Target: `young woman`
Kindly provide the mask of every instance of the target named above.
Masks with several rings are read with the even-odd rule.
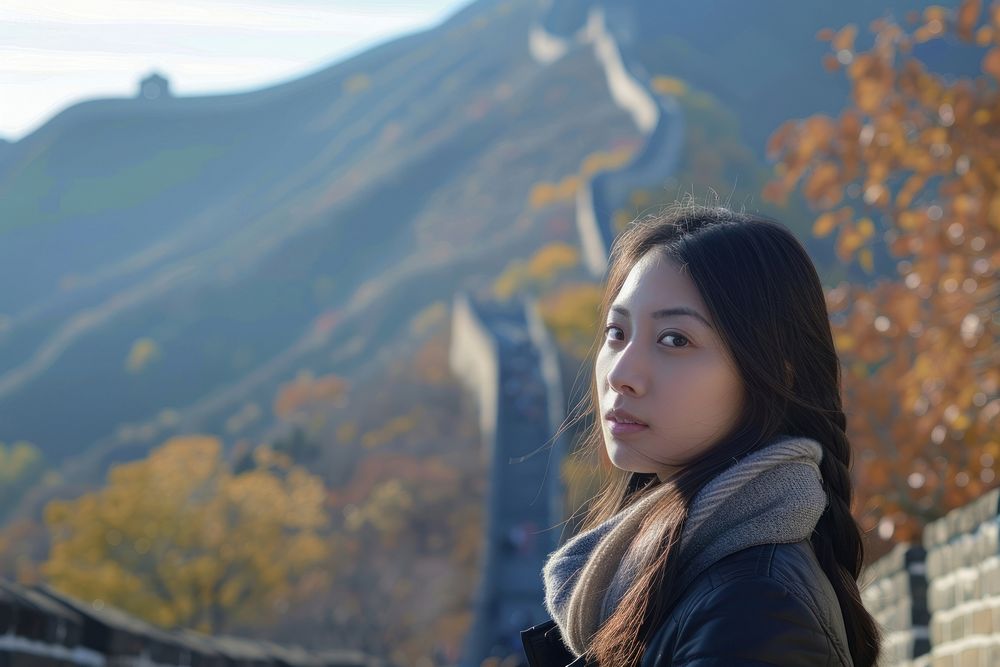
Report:
[[[776,222],[720,208],[706,208],[688,204],[633,224],[615,241],[601,311],[603,333],[596,356],[589,411],[595,422],[588,446],[604,449],[614,468],[608,484],[594,501],[582,531],[549,556],[543,572],[546,606],[553,619],[521,633],[530,665],[628,667],[778,665],[871,667],[879,654],[879,628],[862,604],[857,583],[864,554],[859,529],[851,514],[850,445],[840,395],[840,372],[819,277],[805,250],[788,230]]]

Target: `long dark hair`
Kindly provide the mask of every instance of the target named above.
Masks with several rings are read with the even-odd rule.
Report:
[[[774,220],[717,207],[700,206],[687,201],[630,224],[613,245],[600,311],[601,325],[633,265],[650,250],[659,250],[681,267],[697,287],[745,385],[743,411],[730,433],[673,477],[674,489],[645,517],[641,531],[655,531],[660,550],[640,572],[614,612],[593,637],[587,653],[602,667],[630,667],[637,664],[680,593],[670,589],[677,565],[674,553],[692,500],[700,489],[738,458],[762,446],[778,434],[810,437],[825,448],[820,468],[829,503],[810,539],[818,560],[837,594],[855,666],[871,667],[878,657],[880,637],[875,621],[862,604],[857,581],[864,559],[860,529],[852,515],[851,451],[841,399],[841,374],[820,279],[806,251],[789,230]],[[605,485],[591,502],[582,530],[589,529],[616,513],[659,483],[655,475],[612,470]],[[597,378],[592,374],[589,396],[584,399],[584,415],[594,416],[582,450],[596,456],[605,448],[599,413]]]

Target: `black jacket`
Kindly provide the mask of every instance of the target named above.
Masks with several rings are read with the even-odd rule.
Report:
[[[750,547],[719,560],[699,575],[685,591],[653,638],[643,657],[641,667],[730,667],[735,666],[852,667],[844,623],[835,591],[820,566],[808,540],[793,544],[772,544]],[[529,667],[587,667],[584,658],[575,659],[562,643],[558,628],[552,620],[521,632]]]

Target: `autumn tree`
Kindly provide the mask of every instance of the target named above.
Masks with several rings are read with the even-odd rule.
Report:
[[[924,522],[973,499],[997,484],[996,462],[1000,455],[996,420],[1000,412],[996,267],[1000,258],[1000,16],[1000,2],[984,13],[979,0],[966,0],[955,10],[933,6],[909,17],[909,29],[887,19],[873,21],[874,44],[868,51],[855,48],[856,25],[819,33],[833,47],[824,62],[830,71],[846,73],[852,89],[851,101],[837,118],[820,115],[784,123],[769,139],[769,156],[777,161],[775,180],[768,184],[764,196],[780,202],[798,188],[818,213],[812,230],[818,238],[833,235],[837,256],[845,263],[857,262],[873,278],[866,284],[840,284],[827,293],[837,347],[844,365],[845,401],[851,437],[859,456],[855,469],[860,491],[856,508],[864,526],[886,541],[914,540]],[[916,56],[921,43],[947,39],[953,47],[977,50],[982,74],[971,78],[949,77],[933,72]],[[879,255],[889,257],[898,276],[873,277]]]
[[[397,665],[438,664],[443,656],[457,657],[469,629],[481,550],[486,476],[475,412],[449,369],[450,320],[447,301],[429,304],[401,328],[392,353],[353,373],[342,391],[332,375],[302,373],[275,393],[274,406],[284,436],[255,451],[257,459],[298,461],[295,442],[301,437],[308,445],[310,470],[322,476],[328,490],[325,504],[330,517],[325,577],[299,581],[294,603],[264,629],[269,639],[285,643],[314,643],[360,650]],[[534,266],[540,279],[554,265],[543,256]]]
[[[224,632],[233,622],[265,619],[288,603],[289,591],[298,579],[317,570],[329,554],[322,534],[328,521],[324,508],[325,490],[320,480],[299,467],[271,459],[240,475],[234,475],[223,458],[220,440],[204,436],[187,436],[170,439],[146,459],[112,467],[105,488],[70,501],[55,501],[46,506],[45,517],[51,536],[51,552],[41,571],[56,588],[86,600],[98,599],[163,626],[183,626],[213,633]]]
[[[469,501],[482,496],[481,479],[471,478],[443,456],[420,457],[376,454],[364,460],[351,484],[332,496],[333,507],[342,509],[343,521],[338,532],[338,552],[347,556],[338,568],[338,624],[342,630],[357,635],[376,632],[375,642],[389,648],[389,656],[396,664],[414,664],[443,646],[457,652],[471,624],[471,606],[480,559],[484,505]]]
[[[601,293],[600,286],[590,282],[568,282],[542,296],[539,302],[540,315],[560,347],[575,359],[582,361],[592,352],[596,339]]]
[[[515,259],[508,264],[493,285],[493,296],[502,300],[509,300],[517,293],[528,293],[537,294],[551,288],[553,282],[563,274],[579,266],[579,252],[574,246],[561,242],[555,242],[542,247],[527,261]]]

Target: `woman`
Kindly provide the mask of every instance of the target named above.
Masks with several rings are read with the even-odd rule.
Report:
[[[614,243],[601,313],[604,334],[597,352],[588,412],[596,419],[588,444],[605,450],[614,467],[609,482],[594,501],[582,531],[549,556],[543,574],[547,609],[554,619],[521,633],[530,665],[618,667],[789,665],[870,667],[878,656],[879,634],[875,621],[862,605],[857,580],[864,556],[859,529],[851,514],[850,448],[840,396],[840,373],[821,284],[808,254],[789,231],[776,222],[727,210],[686,205],[632,224]]]

